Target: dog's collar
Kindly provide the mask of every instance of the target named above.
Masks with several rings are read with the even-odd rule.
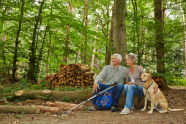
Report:
[[[149,87],[153,84],[153,80],[152,82],[147,89],[145,86],[146,92],[147,94],[148,92]]]

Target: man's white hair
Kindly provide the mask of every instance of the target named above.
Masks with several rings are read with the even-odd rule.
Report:
[[[120,54],[116,53],[114,55],[113,53],[113,57],[115,55],[117,55],[117,59],[120,59],[120,61],[121,59],[120,64],[122,60],[122,56]]]

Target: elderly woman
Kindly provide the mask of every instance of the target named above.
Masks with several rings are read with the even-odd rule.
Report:
[[[130,66],[127,71],[126,74],[126,84],[124,86],[124,92],[126,97],[126,101],[124,107],[124,108],[120,114],[126,114],[130,113],[130,109],[134,109],[133,96],[135,95],[139,95],[139,92],[136,86],[134,85],[138,85],[139,87],[140,92],[140,96],[144,96],[143,91],[143,83],[140,79],[141,74],[145,72],[142,68],[137,65],[136,66],[136,62],[137,58],[135,54],[131,53],[126,56],[126,62],[128,66]],[[153,89],[157,90],[158,86],[157,86]]]

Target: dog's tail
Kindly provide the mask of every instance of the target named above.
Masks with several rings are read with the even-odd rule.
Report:
[[[185,109],[172,109],[168,108],[169,111],[185,111]]]

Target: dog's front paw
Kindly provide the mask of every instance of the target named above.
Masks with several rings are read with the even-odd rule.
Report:
[[[147,108],[143,108],[142,110],[141,108],[141,111],[145,111],[146,109]]]
[[[154,112],[150,110],[150,111],[147,112],[150,114],[152,114]]]

